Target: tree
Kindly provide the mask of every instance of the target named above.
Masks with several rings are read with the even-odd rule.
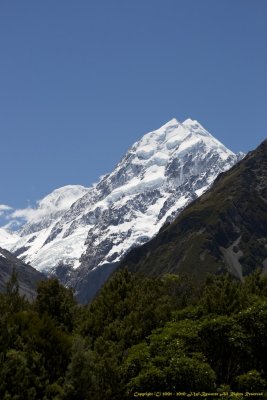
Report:
[[[42,315],[47,314],[54,319],[57,324],[69,332],[73,329],[75,316],[75,310],[76,302],[75,302],[72,289],[66,288],[62,285],[61,285],[57,279],[53,278],[48,280],[41,281],[37,289],[37,296],[35,306],[39,314]]]
[[[248,303],[248,299],[246,291],[243,288],[242,283],[234,279],[230,274],[227,274],[222,276],[212,276],[208,277],[206,283],[201,303],[207,313],[212,313],[222,315],[230,315],[235,312],[239,311],[245,308]]]
[[[267,382],[262,378],[260,373],[256,370],[252,370],[244,374],[240,375],[236,377],[237,389],[241,391],[255,392],[259,392],[264,390],[267,386]]]
[[[6,285],[6,298],[8,305],[9,310],[11,313],[15,313],[23,308],[26,302],[25,298],[21,296],[20,297],[19,290],[18,275],[16,270],[15,267],[12,269],[12,273],[10,278]]]

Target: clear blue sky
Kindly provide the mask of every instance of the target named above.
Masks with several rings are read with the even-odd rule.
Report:
[[[7,204],[16,208],[23,208],[41,198],[55,188],[68,184],[81,184],[87,186],[96,181],[100,175],[111,171],[129,147],[145,133],[160,126],[173,117],[181,121],[189,117],[196,119],[233,151],[247,151],[256,147],[267,135],[267,0],[48,0],[44,1],[28,0],[0,0],[0,83],[1,181],[0,204]]]

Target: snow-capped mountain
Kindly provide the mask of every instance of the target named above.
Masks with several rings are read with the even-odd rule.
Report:
[[[31,233],[38,232],[45,228],[48,228],[54,221],[62,216],[64,212],[68,210],[72,204],[86,193],[88,189],[82,186],[78,185],[68,185],[61,188],[55,190],[37,203],[37,208],[33,209],[29,208],[25,210],[17,210],[14,215],[18,217],[23,217],[27,219],[27,224],[24,225],[20,231],[20,234],[23,236],[27,235]]]
[[[141,140],[134,144],[116,167],[113,172],[103,177],[97,185],[88,189],[83,187],[67,187],[56,190],[39,202],[38,206],[28,218],[28,223],[20,229],[18,241],[9,244],[0,242],[0,246],[8,248],[39,270],[56,272],[66,283],[76,286],[78,292],[85,292],[90,279],[99,279],[99,285],[94,285],[95,291],[108,274],[102,272],[111,270],[110,266],[116,265],[130,248],[137,246],[147,241],[157,233],[163,224],[171,220],[188,204],[208,189],[218,174],[230,168],[244,155],[235,155],[209,133],[196,121],[188,119],[181,124],[174,118],[160,128],[143,136]],[[80,295],[84,300],[92,294]],[[102,278],[97,277],[97,270],[101,271]]]

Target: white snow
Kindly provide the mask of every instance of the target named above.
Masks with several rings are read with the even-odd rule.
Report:
[[[17,243],[20,238],[20,236],[15,233],[3,228],[0,228],[0,247],[4,248],[8,250],[16,243]]]
[[[208,189],[209,185],[203,187],[202,188],[195,191],[196,195],[199,197],[200,196]]]
[[[22,218],[27,222],[18,233],[12,233],[0,227],[0,247],[13,251],[25,248],[21,256],[39,270],[48,270],[62,263],[78,268],[80,264],[79,258],[88,249],[88,260],[92,269],[111,261],[118,261],[132,247],[142,243],[153,237],[167,220],[177,215],[195,196],[204,193],[219,173],[231,167],[235,162],[236,156],[201,126],[197,121],[188,119],[181,123],[174,118],[160,128],[148,133],[135,143],[111,174],[104,175],[98,183],[89,188],[76,185],[70,185],[57,189],[38,202],[36,207],[15,211],[11,214],[13,218]],[[209,167],[205,167],[214,155],[216,160]]]
[[[182,209],[188,204],[189,204],[190,200],[190,199],[185,196],[181,196],[175,203],[171,208],[170,207],[166,214],[163,222],[164,222],[170,217],[174,214],[178,215],[177,214],[177,210],[178,211]]]
[[[86,248],[84,243],[87,236],[88,231],[88,227],[81,227],[76,230],[74,234],[69,236],[65,238],[60,237],[49,243],[45,245],[38,251],[34,255],[34,253],[27,257],[27,262],[30,262],[36,269],[41,270],[45,270],[52,266],[56,266],[61,263],[65,263],[72,266],[75,270],[79,265],[79,258]]]
[[[154,153],[154,149],[151,145],[147,145],[142,147],[136,153],[138,158],[142,159],[146,159],[150,158],[153,154]]]
[[[67,210],[74,202],[85,194],[89,190],[83,186],[77,185],[68,185],[55,190],[51,193],[42,199],[37,202],[37,208],[28,208],[24,209],[16,210],[12,213],[12,218],[22,218],[29,223],[38,222],[48,218],[52,219],[55,214],[62,211]]]
[[[157,151],[159,152],[155,153],[151,159],[151,161],[152,163],[160,166],[165,165],[166,165],[169,159],[168,155],[161,151]]]

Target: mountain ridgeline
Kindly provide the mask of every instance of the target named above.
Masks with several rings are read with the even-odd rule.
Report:
[[[26,222],[17,233],[0,232],[0,245],[12,252],[24,261],[43,272],[56,275],[63,283],[74,288],[80,301],[85,302],[92,298],[128,251],[145,243],[155,236],[163,225],[173,220],[184,208],[207,190],[219,174],[229,169],[245,155],[234,154],[215,138],[197,121],[189,119],[182,122],[172,119],[160,128],[146,134],[132,146],[112,172],[102,177],[97,184],[89,188],[78,186],[67,186],[56,190],[38,202],[37,207],[31,210],[26,210]]]
[[[32,296],[32,288],[36,286],[41,274],[0,247],[0,322],[0,398],[23,400],[127,400],[139,397],[182,399],[190,397],[201,398],[244,399],[249,397],[257,400],[266,398],[267,380],[267,273],[267,140],[226,172],[220,174],[206,192],[194,200],[173,220],[166,222],[155,237],[143,245],[128,252],[118,267],[117,261],[100,265],[89,272],[85,265],[76,269],[76,282],[82,282],[77,295],[85,302],[116,267],[117,269],[98,292],[94,299],[85,305],[78,304],[72,289],[64,287],[56,278],[47,279],[39,283],[36,297]],[[72,205],[70,211],[58,210],[61,215],[75,213],[89,199],[85,197]],[[117,204],[120,210],[124,200],[129,208],[134,205],[130,200],[137,197],[133,193]],[[72,269],[63,263],[57,267],[66,278]],[[45,234],[50,222],[48,217],[41,228],[35,225],[35,239],[39,228]],[[89,246],[80,261],[85,264]],[[113,229],[121,224],[108,221]],[[195,175],[189,181],[198,184]],[[109,207],[115,212],[116,201]],[[128,217],[124,214],[123,225]],[[98,216],[103,224],[100,210]],[[62,200],[65,206],[64,189]]]
[[[187,273],[193,275],[196,280],[202,280],[210,273],[217,274],[228,271],[242,281],[244,276],[249,274],[258,268],[262,269],[264,275],[267,271],[267,139],[257,149],[247,154],[245,158],[228,171],[218,176],[211,188],[199,198],[191,203],[171,224],[166,224],[151,241],[139,248],[133,250],[127,254],[121,265],[131,271],[140,272],[150,275],[161,275],[167,273]]]
[[[23,295],[30,300],[34,299],[36,295],[36,290],[38,283],[42,280],[46,279],[46,276],[29,265],[24,263],[13,255],[8,251],[4,249],[0,248],[0,293],[6,292],[8,283],[11,279],[13,274],[15,273],[17,278],[18,288],[20,294]]]

